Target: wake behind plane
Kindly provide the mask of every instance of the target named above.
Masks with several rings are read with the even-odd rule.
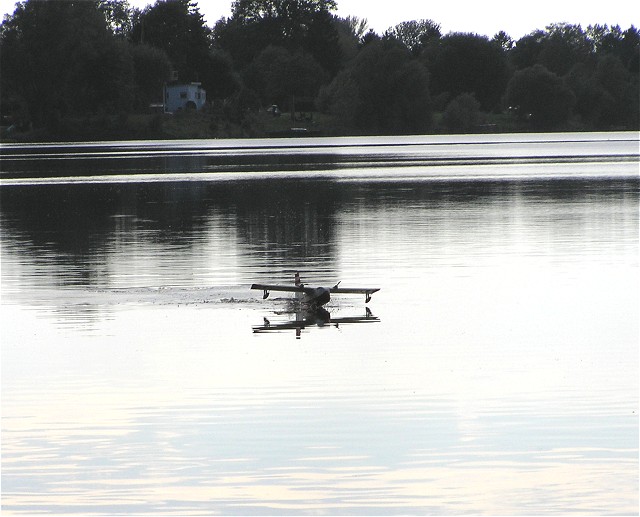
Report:
[[[307,286],[301,282],[299,273],[295,273],[294,285],[266,284],[252,284],[251,289],[259,290],[263,290],[263,299],[267,298],[271,291],[290,292],[296,293],[296,300],[314,307],[321,307],[330,301],[332,293],[341,294],[365,294],[365,303],[368,303],[371,299],[372,294],[380,290],[379,288],[351,288],[339,287],[340,282],[331,287],[327,287],[319,286],[315,287]]]

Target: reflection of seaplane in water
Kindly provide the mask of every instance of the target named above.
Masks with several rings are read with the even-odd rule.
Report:
[[[295,273],[295,285],[261,284],[252,284],[251,289],[259,290],[263,290],[263,299],[267,299],[271,291],[296,292],[295,299],[311,307],[321,307],[330,301],[332,293],[343,294],[365,294],[365,304],[371,300],[371,295],[379,290],[379,288],[349,288],[339,287],[340,281],[334,287],[309,287],[304,285],[300,280],[299,273]]]
[[[273,331],[280,331],[290,329],[295,329],[296,333],[296,338],[300,339],[303,328],[315,326],[321,327],[328,326],[335,326],[337,329],[341,324],[356,323],[367,323],[380,321],[378,317],[373,316],[369,308],[365,308],[366,312],[364,316],[346,317],[332,318],[329,312],[321,307],[316,307],[306,310],[299,310],[295,312],[297,319],[281,323],[272,323],[265,317],[263,325],[253,327],[253,333],[261,333]]]

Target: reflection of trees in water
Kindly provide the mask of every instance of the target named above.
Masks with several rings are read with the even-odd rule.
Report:
[[[4,188],[1,192],[1,207],[3,218],[3,231],[8,238],[20,243],[20,247],[13,247],[20,255],[20,263],[28,269],[46,270],[47,274],[38,278],[39,283],[44,282],[56,286],[104,286],[109,284],[109,262],[116,247],[125,247],[134,240],[169,244],[186,241],[203,227],[203,216],[207,208],[201,206],[193,192],[183,193],[157,186],[103,184],[99,185],[54,185]]]
[[[250,188],[242,189],[234,196],[237,221],[237,229],[239,238],[251,247],[251,255],[247,257],[252,265],[267,271],[274,266],[282,265],[289,268],[296,268],[304,265],[305,269],[332,268],[335,261],[335,227],[336,197],[332,187],[332,182],[307,182],[300,180],[292,181],[271,181],[252,184]]]
[[[164,249],[181,250],[174,260],[206,262],[207,258],[196,254],[207,254],[205,243],[209,238],[218,247],[236,247],[238,253],[244,253],[241,262],[252,267],[268,267],[271,261],[295,263],[309,258],[330,263],[334,254],[332,249],[335,200],[330,184],[320,183],[309,184],[299,181],[262,181],[231,184],[219,183],[112,184],[12,187],[1,189],[4,240],[14,242],[9,248],[20,254],[20,261],[27,271],[46,271],[46,275],[37,280],[55,286],[109,286],[110,262],[118,260],[130,250],[130,245],[152,247],[160,254]],[[237,242],[218,242],[235,236]]]
[[[27,271],[46,271],[46,275],[36,275],[38,284],[44,283],[53,286],[89,285],[99,282],[102,271],[91,257],[100,249],[104,237],[109,231],[112,221],[101,214],[115,211],[116,203],[107,190],[99,197],[89,195],[86,189],[71,187],[30,186],[23,188],[5,188],[1,190],[2,230],[9,247],[13,241],[20,244],[13,248],[20,256],[19,261]],[[28,284],[31,276],[28,272],[24,281]]]
[[[613,183],[552,182],[540,183],[443,182],[341,183],[326,180],[296,179],[266,179],[242,182],[71,185],[14,187],[0,189],[4,253],[18,254],[26,286],[31,282],[52,286],[109,286],[117,268],[122,275],[123,261],[136,260],[135,253],[148,253],[148,264],[137,256],[137,261],[150,269],[158,265],[153,259],[164,260],[164,266],[174,260],[176,270],[215,269],[217,257],[224,252],[231,267],[242,267],[266,274],[289,276],[292,268],[300,268],[310,272],[319,271],[328,278],[335,268],[338,254],[336,235],[341,213],[364,206],[374,211],[390,207],[408,210],[417,204],[434,208],[443,205],[494,202],[501,198],[528,194],[563,200],[621,190]]]

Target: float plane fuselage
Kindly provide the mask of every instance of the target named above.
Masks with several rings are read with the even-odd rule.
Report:
[[[339,283],[332,287],[311,287],[307,286],[300,281],[299,273],[296,273],[294,285],[264,284],[252,284],[251,289],[259,290],[263,290],[263,299],[267,298],[271,291],[292,292],[296,293],[296,299],[306,304],[317,307],[321,307],[330,301],[332,293],[347,294],[365,294],[365,303],[369,302],[373,293],[379,291],[379,288],[349,288],[339,287]]]

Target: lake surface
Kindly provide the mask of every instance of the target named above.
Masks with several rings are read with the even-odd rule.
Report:
[[[588,134],[57,144],[35,146],[3,145],[0,180],[2,409],[2,514],[158,515],[409,514],[439,515],[638,514],[639,273],[639,133]],[[361,295],[334,296],[322,315],[301,310],[282,292],[265,299],[250,283],[291,283],[297,270],[307,284],[380,287],[368,305]]]

